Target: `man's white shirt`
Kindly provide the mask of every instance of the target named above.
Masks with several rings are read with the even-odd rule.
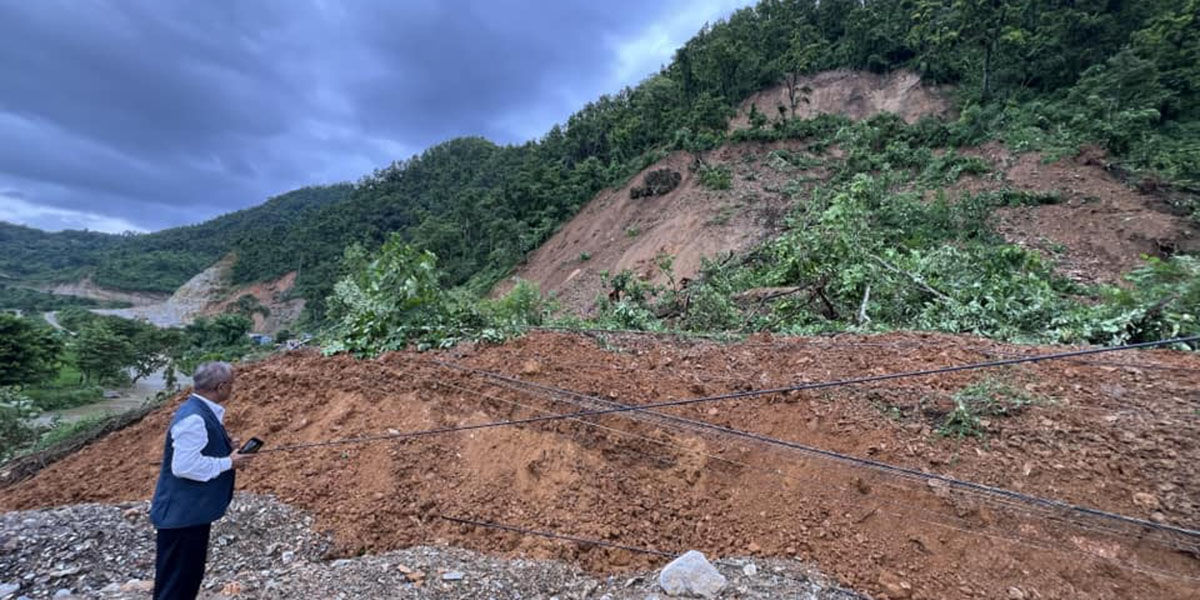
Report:
[[[231,457],[212,457],[203,455],[202,451],[208,443],[207,431],[203,418],[198,415],[191,415],[181,420],[170,429],[173,451],[171,473],[177,477],[206,483],[233,467]],[[204,402],[222,424],[225,410],[219,405],[198,394],[192,394]]]

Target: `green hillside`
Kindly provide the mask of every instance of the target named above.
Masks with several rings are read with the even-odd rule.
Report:
[[[699,151],[725,143],[732,108],[752,92],[781,81],[788,74],[847,68],[881,72],[901,68],[914,69],[930,81],[956,85],[960,119],[942,128],[939,143],[950,148],[997,140],[1018,151],[1039,150],[1062,156],[1086,144],[1101,145],[1125,172],[1153,178],[1156,187],[1173,188],[1181,210],[1193,210],[1200,168],[1200,0],[1100,1],[996,0],[766,0],[702,30],[678,50],[671,64],[636,86],[595,100],[535,142],[503,147],[479,138],[454,139],[367,176],[356,185],[300,189],[261,206],[191,227],[127,238],[75,232],[49,234],[8,226],[0,229],[0,271],[11,277],[44,279],[93,272],[98,284],[128,289],[168,291],[227,251],[240,255],[235,275],[240,282],[272,277],[300,267],[299,292],[309,299],[309,316],[321,320],[346,245],[359,241],[369,249],[379,246],[390,233],[441,258],[443,285],[482,290],[512,268],[603,187],[616,185],[673,149]],[[805,126],[786,123],[781,112],[773,130],[795,134]],[[875,151],[888,147],[888,138],[871,140]]]
[[[323,206],[344,201],[352,188],[347,183],[331,186],[306,187],[276,197],[259,206],[227,214],[198,225],[174,228],[153,233],[115,235],[83,231],[67,231],[55,233],[0,222],[0,272],[6,279],[33,282],[73,280],[88,275],[103,287],[134,291],[172,292],[185,281],[229,252],[249,252],[255,260],[239,261],[234,274],[239,281],[252,281],[294,270],[296,266],[284,253],[262,251],[271,248]]]

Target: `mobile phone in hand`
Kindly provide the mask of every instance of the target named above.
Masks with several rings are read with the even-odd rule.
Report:
[[[263,447],[264,443],[261,439],[252,436],[242,447],[238,452],[242,454],[252,454],[258,452]]]

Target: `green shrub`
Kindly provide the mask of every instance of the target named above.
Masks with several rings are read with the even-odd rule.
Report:
[[[0,462],[8,459],[37,440],[39,433],[39,429],[30,424],[29,420],[37,416],[38,412],[34,407],[31,401],[12,387],[0,387]]]
[[[986,431],[983,419],[987,418],[1015,416],[1039,401],[1036,397],[1005,382],[990,377],[967,386],[953,396],[955,407],[945,418],[938,431],[941,435],[949,437],[982,437]]]
[[[724,165],[716,165],[700,164],[698,170],[700,181],[703,186],[712,190],[724,190],[729,189],[732,185],[732,172],[728,166]]]

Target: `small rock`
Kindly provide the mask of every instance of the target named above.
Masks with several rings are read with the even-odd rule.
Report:
[[[69,597],[73,595],[73,590],[63,588],[56,591],[53,596],[55,598],[65,598]]]
[[[743,572],[745,576],[749,577],[753,577],[758,574],[758,569],[755,563],[751,562],[743,567]]]
[[[1138,506],[1148,510],[1155,510],[1159,508],[1159,501],[1155,495],[1143,492],[1133,494],[1133,502]]]
[[[114,582],[107,585],[99,590],[101,593],[110,594],[114,594],[120,592],[120,585]],[[0,595],[4,595],[1,592]]]
[[[751,542],[747,548],[750,553],[755,554],[759,553],[762,549],[759,544]]]
[[[149,581],[136,579],[132,579],[121,586],[121,592],[153,592],[153,581]]]
[[[442,579],[446,581],[453,581],[462,580],[465,576],[463,572],[457,571],[450,571],[442,574]]]
[[[659,585],[667,595],[712,598],[725,587],[727,580],[709,562],[701,552],[691,550],[669,563],[659,574]]]
[[[295,558],[295,551],[286,551],[282,553],[281,558],[282,562],[285,564],[291,563]]]
[[[339,559],[332,562],[332,567],[337,568],[344,567],[353,563],[350,559]]]
[[[0,584],[0,597],[5,597],[15,593],[22,587],[19,583],[11,583],[5,582]]]
[[[912,594],[912,587],[910,583],[901,579],[898,575],[887,571],[881,571],[879,578],[879,583],[887,597],[893,600],[898,600],[910,598]]]
[[[1006,590],[1007,596],[1010,600],[1025,600],[1026,596],[1025,592],[1020,589],[1016,587],[1011,587]]]
[[[231,581],[223,586],[219,593],[225,596],[235,596],[240,595],[243,591],[243,587],[241,583],[236,581]]]

